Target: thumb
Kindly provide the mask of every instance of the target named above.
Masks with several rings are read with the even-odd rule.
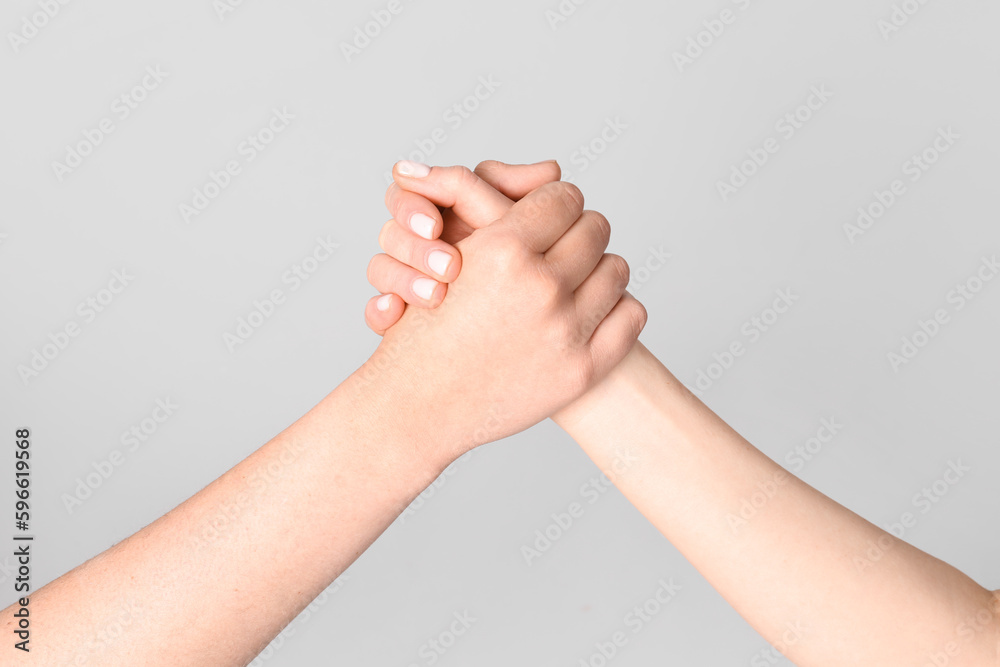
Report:
[[[454,213],[474,229],[483,228],[501,217],[513,206],[513,201],[471,170],[464,166],[432,167],[408,161],[403,161],[396,164],[393,169],[394,182],[403,190],[420,195],[439,207],[452,209]]]
[[[524,164],[514,165],[492,160],[488,160],[480,163],[474,171],[479,177],[513,201],[517,201],[538,188],[548,183],[560,180],[561,176],[561,170],[557,162],[553,160],[531,164]]]

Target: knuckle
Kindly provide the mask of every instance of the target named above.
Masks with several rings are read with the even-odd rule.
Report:
[[[580,190],[574,185],[563,181],[549,182],[537,190],[534,200],[539,210],[543,210],[549,207],[558,207],[578,217],[583,213],[583,196]]]
[[[543,263],[537,266],[537,278],[534,287],[534,296],[543,307],[550,308],[556,307],[563,300],[564,294],[564,288],[560,276]]]
[[[631,299],[634,305],[631,312],[633,329],[637,337],[640,332],[642,332],[648,320],[648,312],[642,303],[634,299]]]
[[[554,184],[567,208],[576,209],[582,212],[585,200],[582,191],[574,184],[563,181],[559,181]]]
[[[478,175],[466,166],[457,166],[453,168],[452,177],[455,185],[460,188],[469,188],[477,184],[480,179]]]
[[[489,248],[490,254],[494,261],[503,266],[515,267],[519,267],[524,255],[524,246],[520,239],[514,234],[505,231],[489,235]]]
[[[602,213],[595,211],[588,211],[587,214],[591,217],[595,234],[599,243],[606,247],[610,240],[611,234],[611,225],[608,219]]]
[[[369,283],[375,287],[377,278],[379,276],[381,267],[383,266],[383,262],[386,257],[384,254],[377,254],[371,258],[368,264],[366,272],[366,276]]]
[[[570,315],[566,313],[559,313],[545,330],[550,339],[551,344],[561,350],[571,350],[576,348],[579,342],[579,328],[574,318]]]
[[[387,251],[387,244],[390,238],[390,235],[394,230],[396,224],[394,220],[390,220],[384,224],[380,230],[378,237],[378,244],[382,249]]]
[[[628,284],[630,277],[630,268],[626,260],[622,256],[611,254],[607,254],[610,269],[617,284],[624,285]]]
[[[497,175],[503,169],[504,164],[495,160],[486,160],[479,163],[473,172],[485,180],[490,180],[486,177]]]
[[[386,191],[384,202],[385,206],[391,214],[393,211],[396,199],[400,190],[399,186],[394,182],[389,185]]]

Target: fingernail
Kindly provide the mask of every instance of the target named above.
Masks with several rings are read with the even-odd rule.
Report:
[[[426,239],[433,239],[433,231],[436,223],[434,219],[422,213],[415,213],[410,218],[409,223],[412,230],[420,236]]]
[[[382,311],[386,311],[390,308],[392,300],[392,294],[387,294],[382,296],[377,300],[376,304],[377,310]]]
[[[408,160],[404,160],[397,163],[397,171],[402,175],[417,178],[423,178],[429,175],[431,169],[428,165],[421,163]]]
[[[412,289],[417,296],[425,300],[431,300],[438,283],[432,279],[426,278],[417,278],[412,285]]]
[[[444,277],[451,263],[452,258],[448,253],[438,250],[433,250],[428,257],[428,265],[431,270],[438,275]]]

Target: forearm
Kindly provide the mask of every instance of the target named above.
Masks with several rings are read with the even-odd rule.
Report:
[[[190,499],[142,530],[31,595],[34,664],[169,665],[245,665],[289,622],[362,553],[411,501],[449,462],[432,453],[414,432],[403,435],[401,425],[384,416],[391,413],[390,398],[372,388],[361,389],[356,373],[301,419]],[[101,635],[111,621],[122,616],[123,607],[130,613],[125,633],[113,640]],[[4,634],[11,636],[12,608],[4,611]]]
[[[556,421],[572,435],[602,469],[611,470],[622,449],[638,460],[615,477],[616,484],[637,508],[686,556],[713,585],[770,643],[783,646],[785,655],[800,665],[887,665],[924,664],[933,653],[945,654],[950,642],[960,650],[949,658],[949,665],[990,665],[997,664],[998,630],[994,596],[958,570],[898,540],[791,475],[741,437],[679,383],[644,347],[638,344],[625,361],[594,389],[557,415]],[[740,515],[743,502],[764,497],[766,501],[748,521]],[[881,545],[878,561],[864,562],[872,545]],[[801,628],[794,638],[788,635],[789,628]]]

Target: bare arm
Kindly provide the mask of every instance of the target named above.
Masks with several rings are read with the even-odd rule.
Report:
[[[946,665],[1000,665],[1000,628],[997,597],[951,566],[890,535],[793,476],[745,440],[684,387],[641,343],[603,382],[554,418],[603,470],[611,470],[618,448],[625,448],[639,461],[614,480],[619,489],[692,563],[755,629],[797,665],[931,665],[935,656]],[[756,496],[755,503],[765,502],[751,518],[744,519],[740,506]],[[873,560],[869,555],[874,544],[880,556]]]
[[[196,495],[150,525],[30,595],[32,649],[18,662],[10,645],[4,646],[5,664],[70,665],[244,665],[369,546],[419,492],[449,463],[416,430],[407,431],[377,416],[389,408],[384,392],[358,393],[359,376],[353,376],[305,416]],[[125,633],[112,639],[104,632],[125,608],[130,619]],[[5,638],[13,638],[14,606],[2,611]]]

